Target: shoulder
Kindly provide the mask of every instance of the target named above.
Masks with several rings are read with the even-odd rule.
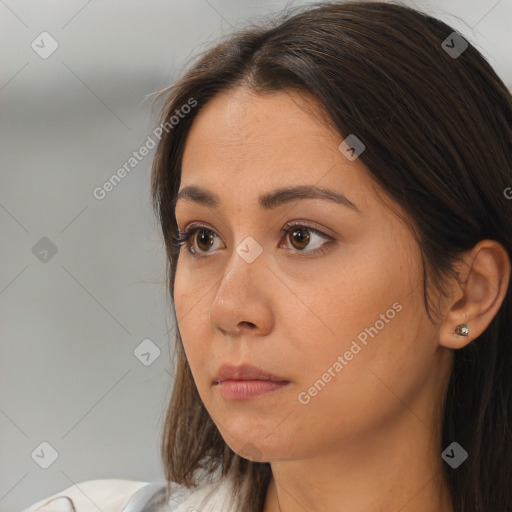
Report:
[[[121,512],[132,498],[140,491],[144,488],[153,485],[147,482],[118,479],[94,479],[80,482],[57,493],[38,501],[21,512],[79,512],[93,510],[98,510],[98,506],[104,512]]]

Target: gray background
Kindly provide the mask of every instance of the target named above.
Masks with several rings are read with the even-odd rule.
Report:
[[[189,58],[235,28],[301,2],[232,0],[142,1],[77,0],[56,2],[0,0],[0,93],[1,125],[0,223],[1,233],[0,276],[0,512],[13,512],[80,481],[98,478],[121,478],[145,481],[163,481],[159,450],[163,420],[172,385],[169,343],[174,328],[164,281],[165,255],[160,233],[149,203],[151,152],[102,200],[95,199],[91,191],[102,184],[138,150],[158,123],[148,95],[166,86],[180,75]],[[510,88],[512,84],[511,42],[512,0],[406,2],[443,19],[477,45]],[[60,45],[52,55],[43,60],[30,46],[46,30]],[[134,352],[144,339],[150,348],[148,367],[135,357]],[[45,470],[36,461],[49,460],[50,451],[39,444],[46,441],[58,452],[58,459]],[[57,253],[46,247],[49,238]],[[153,362],[157,346],[161,354]]]

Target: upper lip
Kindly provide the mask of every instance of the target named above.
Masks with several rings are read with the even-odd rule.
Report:
[[[217,372],[213,380],[214,383],[218,383],[227,380],[268,380],[282,382],[287,381],[282,377],[270,373],[254,366],[247,364],[236,366],[229,364],[223,364]]]

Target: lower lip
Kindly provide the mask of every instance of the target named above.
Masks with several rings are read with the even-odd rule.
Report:
[[[229,400],[249,400],[257,397],[280,389],[290,383],[286,381],[279,382],[266,380],[227,380],[218,383],[217,386],[224,397]]]

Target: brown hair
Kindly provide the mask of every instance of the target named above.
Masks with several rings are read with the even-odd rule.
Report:
[[[430,281],[444,294],[443,283],[447,275],[457,275],[453,266],[460,254],[486,238],[498,241],[512,255],[512,203],[503,192],[512,185],[512,100],[509,91],[482,55],[470,44],[456,59],[441,46],[454,30],[449,25],[427,14],[402,5],[387,2],[353,1],[319,3],[299,8],[279,18],[236,31],[199,56],[183,77],[157,96],[165,95],[161,121],[167,124],[176,111],[193,99],[196,106],[164,132],[157,148],[152,171],[153,206],[162,226],[168,259],[168,279],[170,295],[174,302],[174,281],[179,248],[174,206],[180,183],[182,155],[187,134],[198,111],[217,93],[243,85],[258,94],[292,88],[314,97],[325,110],[324,117],[344,137],[354,132],[367,149],[359,156],[376,180],[408,214],[422,254],[424,304],[430,319],[426,282]],[[454,351],[454,363],[443,411],[441,451],[456,440],[470,455],[457,470],[443,464],[456,512],[484,512],[512,510],[512,299],[510,285],[502,306],[484,333],[464,348]],[[270,464],[250,461],[229,449],[199,397],[178,331],[175,343],[176,369],[174,386],[163,433],[162,454],[167,480],[188,486],[195,485],[194,472],[199,469],[234,476],[239,510],[261,512],[271,474]]]

